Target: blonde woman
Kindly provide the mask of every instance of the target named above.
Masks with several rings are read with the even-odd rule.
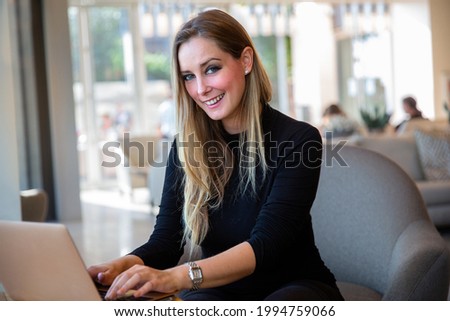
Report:
[[[324,264],[314,243],[310,212],[318,185],[321,157],[321,140],[319,132],[313,127],[285,116],[268,105],[271,98],[270,82],[248,34],[234,18],[219,10],[211,10],[202,13],[186,23],[176,35],[173,50],[173,60],[179,134],[172,147],[168,161],[162,200],[154,231],[148,242],[124,257],[89,268],[90,275],[102,284],[111,285],[106,298],[114,299],[132,289],[136,289],[135,296],[141,296],[150,291],[168,292],[179,291],[183,300],[342,300],[334,278]],[[186,241],[192,246],[199,245],[202,251],[201,259],[178,265]]]

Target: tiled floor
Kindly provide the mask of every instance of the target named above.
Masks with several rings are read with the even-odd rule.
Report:
[[[132,250],[146,241],[152,232],[156,217],[151,212],[150,206],[145,202],[148,198],[144,191],[135,195],[132,200],[126,197],[122,196],[117,192],[106,192],[92,191],[83,193],[81,197],[82,201],[83,221],[66,223],[78,249],[86,265],[88,266],[106,261],[128,253]],[[441,232],[450,249],[450,228]]]

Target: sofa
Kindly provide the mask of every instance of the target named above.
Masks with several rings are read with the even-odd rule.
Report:
[[[427,207],[428,212],[432,220],[436,226],[441,228],[450,226],[450,180],[440,181],[430,181],[426,180],[421,164],[414,134],[394,136],[371,136],[361,137],[354,141],[353,144],[379,153],[389,158],[395,162],[415,181]]]

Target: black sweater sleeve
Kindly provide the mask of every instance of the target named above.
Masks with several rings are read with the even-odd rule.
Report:
[[[144,244],[130,253],[139,257],[143,260],[145,265],[160,269],[164,269],[175,266],[183,253],[182,235],[183,231],[182,218],[182,191],[182,182],[183,174],[177,154],[175,143],[173,143],[168,159],[159,214],[158,214],[154,230],[147,243]]]
[[[276,165],[272,187],[262,207],[248,241],[252,247],[256,258],[256,272],[266,271],[275,268],[278,263],[285,260],[285,255],[296,255],[295,251],[299,244],[299,233],[306,233],[310,222],[310,210],[316,195],[320,173],[322,150],[321,136],[316,128],[303,123],[301,128],[281,142],[276,151],[276,155],[271,154],[272,159],[276,157]]]

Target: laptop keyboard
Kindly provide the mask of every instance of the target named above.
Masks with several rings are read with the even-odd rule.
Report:
[[[175,297],[173,293],[166,294],[162,293],[154,292],[150,292],[142,296],[137,298],[133,296],[133,291],[129,291],[128,293],[116,299],[116,301],[149,301],[162,300],[166,300],[170,301],[175,299]],[[109,288],[109,287],[98,284],[96,284],[98,292],[102,300],[105,300],[105,297]]]
[[[135,298],[133,295],[125,295],[120,297],[119,297],[115,300],[118,301],[148,301],[153,299],[145,296]],[[102,300],[106,301],[105,297],[107,293],[107,289],[98,289],[99,294]]]

